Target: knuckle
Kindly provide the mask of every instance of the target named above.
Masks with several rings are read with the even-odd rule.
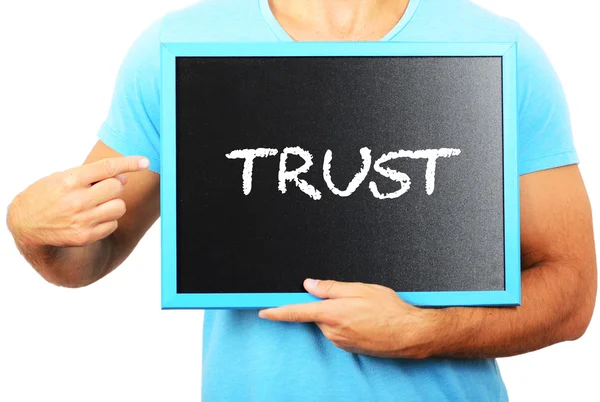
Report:
[[[133,172],[139,170],[139,161],[137,160],[133,160],[133,159],[128,161],[128,170]]]
[[[294,322],[299,322],[300,320],[300,314],[296,311],[290,311],[288,314],[289,321]]]
[[[349,351],[351,350],[351,347],[349,343],[344,340],[340,339],[334,339],[336,340],[331,340],[331,341],[336,347],[344,350]]]
[[[378,285],[379,287],[378,289],[390,296],[393,296],[398,297],[398,295],[395,290],[387,287]]]
[[[97,238],[100,239],[104,238],[108,236],[117,230],[118,226],[118,222],[117,220],[113,220],[105,223],[102,226],[102,231],[98,232],[97,234]]]
[[[70,216],[69,214],[68,223],[69,227],[73,230],[80,230],[81,224],[81,218],[79,214],[71,214]]]
[[[72,236],[73,240],[77,243],[87,243],[89,234],[89,222],[84,214],[80,213],[74,213],[70,215],[69,227],[73,234]]]
[[[312,313],[313,320],[316,322],[324,322],[328,321],[326,319],[325,313],[321,311],[316,311]]]
[[[334,315],[330,316],[327,316],[322,318],[323,323],[324,322],[327,322],[327,324],[333,327],[340,326],[343,324],[343,320],[340,318]]]
[[[77,180],[76,174],[72,171],[66,171],[61,174],[61,183],[63,187],[63,188],[70,189],[74,188],[76,186]]]
[[[116,169],[113,163],[110,159],[105,159],[101,162],[101,166],[104,172],[108,177],[112,177],[116,175]]]
[[[323,289],[326,293],[330,293],[333,289],[335,285],[335,281],[331,280],[325,280],[321,282]]]
[[[389,292],[390,290],[389,288],[382,286],[378,284],[369,284],[368,288],[376,291]]]
[[[120,218],[121,217],[124,215],[125,215],[127,209],[126,206],[125,202],[121,199],[115,199],[115,209],[117,216],[118,214]]]
[[[52,180],[59,185],[64,184],[64,177],[69,174],[71,173],[71,168],[67,170],[54,172],[48,175],[47,178]]]
[[[331,341],[334,346],[340,349],[344,350],[344,346],[340,343],[336,341]]]
[[[339,332],[335,331],[334,332],[332,335],[332,341],[335,342],[340,345],[345,346],[347,345],[347,341],[345,337],[342,336]]]
[[[109,190],[111,194],[120,195],[123,191],[124,187],[121,181],[115,178],[109,178],[111,179],[106,179],[108,180]]]
[[[74,229],[74,234],[72,238],[72,241],[73,245],[80,247],[87,245],[91,240],[91,234],[87,231],[82,230]]]
[[[323,331],[325,336],[331,341],[335,343],[342,341],[338,335],[337,331],[336,331],[331,328],[328,329]]]
[[[108,226],[108,230],[105,236],[107,236],[116,231],[119,225],[117,220],[113,220],[115,221],[111,221]]]
[[[81,212],[85,210],[86,204],[85,200],[79,197],[75,198],[75,196],[68,201],[68,209],[73,212],[77,212],[75,213]],[[78,217],[74,216],[73,219],[78,219]]]

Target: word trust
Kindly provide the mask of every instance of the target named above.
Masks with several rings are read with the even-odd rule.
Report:
[[[460,155],[461,149],[442,148],[412,151],[401,150],[384,154],[375,161],[372,168],[379,174],[400,184],[400,189],[389,193],[381,193],[375,182],[371,181],[368,186],[375,198],[382,199],[392,199],[400,197],[410,189],[411,181],[407,174],[382,166],[383,164],[392,160],[401,158],[420,159],[427,159],[426,176],[426,191],[429,196],[434,192],[436,166],[438,158],[447,158]],[[303,192],[316,201],[321,199],[322,195],[320,191],[298,176],[308,172],[313,164],[313,157],[310,152],[299,147],[289,147],[283,149],[280,155],[278,178],[278,188],[281,193],[286,193],[288,183],[293,183]],[[372,162],[371,150],[365,147],[359,150],[362,157],[362,167],[347,186],[345,190],[338,188],[332,181],[331,174],[332,150],[327,150],[324,157],[323,168],[323,179],[332,193],[341,197],[348,197],[362,184],[370,170]],[[265,158],[278,155],[278,150],[269,148],[235,150],[225,155],[229,159],[245,159],[242,174],[242,187],[244,195],[249,195],[252,188],[252,175],[255,158]],[[288,170],[287,162],[289,154],[301,157],[304,161],[303,165],[293,170]]]

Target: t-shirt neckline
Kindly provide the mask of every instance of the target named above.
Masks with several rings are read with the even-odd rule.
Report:
[[[275,36],[282,41],[294,41],[283,28],[273,14],[269,4],[269,0],[258,0],[263,17]],[[421,0],[409,0],[408,6],[400,20],[398,22],[380,41],[388,41],[398,34],[409,22],[412,18]]]

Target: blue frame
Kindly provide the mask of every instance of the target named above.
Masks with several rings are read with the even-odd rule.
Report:
[[[516,43],[480,43],[344,42],[328,43],[324,42],[224,43],[163,43],[161,45],[161,187],[162,309],[253,309],[316,301],[320,300],[307,293],[246,293],[224,294],[178,294],[176,287],[176,173],[175,62],[177,57],[257,57],[280,56],[284,57],[319,56],[502,56],[504,134],[503,139],[504,161],[504,191],[505,291],[411,292],[397,292],[403,299],[412,304],[422,306],[468,306],[521,305],[521,274],[520,251],[519,182],[517,163],[517,144]]]

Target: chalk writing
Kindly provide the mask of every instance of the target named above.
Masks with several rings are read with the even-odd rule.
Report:
[[[435,175],[438,158],[447,158],[460,155],[462,150],[451,148],[412,150],[402,150],[385,153],[374,162],[373,169],[382,176],[390,179],[400,184],[400,188],[394,192],[386,193],[381,193],[374,181],[369,182],[369,187],[374,197],[382,200],[398,198],[407,192],[411,186],[411,179],[407,174],[382,165],[388,162],[399,158],[420,159],[427,159],[427,165],[425,175],[426,193],[431,196],[435,189]],[[313,155],[308,151],[299,147],[288,147],[283,149],[280,155],[278,178],[278,190],[284,195],[287,191],[287,182],[292,182],[303,192],[316,201],[323,197],[320,191],[299,176],[309,171],[313,164]],[[333,155],[331,149],[325,152],[323,164],[323,178],[327,186],[332,193],[341,197],[347,197],[356,191],[366,178],[370,170],[372,161],[370,148],[364,147],[359,150],[362,158],[362,166],[360,170],[353,178],[344,190],[340,190],[333,182],[331,176],[331,166]],[[269,148],[235,150],[225,155],[229,159],[245,159],[242,174],[242,190],[245,195],[249,195],[252,188],[252,176],[254,160],[258,158],[264,158],[277,155],[278,150]],[[304,161],[303,165],[293,170],[288,170],[287,165],[288,155],[295,155],[301,157]]]

